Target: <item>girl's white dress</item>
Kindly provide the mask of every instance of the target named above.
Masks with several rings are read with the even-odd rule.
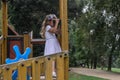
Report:
[[[60,52],[61,52],[61,48],[59,43],[56,37],[55,33],[50,33],[49,31],[51,27],[52,26],[48,25],[46,27],[45,37],[46,39],[45,46],[44,55],[48,55],[53,54]]]

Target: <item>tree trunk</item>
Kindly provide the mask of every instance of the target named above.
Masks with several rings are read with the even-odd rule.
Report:
[[[112,63],[112,53],[110,53],[108,61],[108,71],[111,71]]]
[[[109,55],[108,64],[108,71],[111,71],[112,65],[112,59],[113,53],[115,49],[115,45],[113,44],[111,51]]]
[[[93,59],[91,59],[91,69],[93,69]]]
[[[88,69],[89,67],[89,59],[87,57],[86,63]]]
[[[94,67],[92,68],[96,69],[97,65],[97,56],[95,56],[94,61]]]

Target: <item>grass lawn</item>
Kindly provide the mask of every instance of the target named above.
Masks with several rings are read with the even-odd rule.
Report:
[[[83,75],[70,72],[69,75],[69,80],[108,80],[106,79],[96,77]]]
[[[115,72],[120,73],[120,68],[112,68],[112,72]]]
[[[111,72],[120,73],[120,68],[112,68],[111,70],[113,71]],[[107,70],[107,68],[102,69],[104,70],[108,71]],[[101,70],[101,68],[96,68],[100,70]]]

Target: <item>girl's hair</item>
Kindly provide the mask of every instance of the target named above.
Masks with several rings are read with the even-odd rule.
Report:
[[[41,29],[40,34],[42,38],[45,38],[45,29],[48,24],[48,22],[52,20],[53,18],[57,18],[56,15],[52,14],[48,14],[50,15],[47,15],[42,23],[42,25]]]
[[[45,38],[45,28],[46,18],[45,18],[42,24],[42,25],[41,29],[40,34],[42,38]]]

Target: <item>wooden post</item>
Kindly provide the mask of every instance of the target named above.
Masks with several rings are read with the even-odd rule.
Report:
[[[67,0],[59,0],[60,7],[59,5],[60,9],[60,18],[62,23],[61,28],[62,33],[61,40],[61,44],[62,50],[68,50],[69,48],[68,44],[69,46],[68,39],[68,21],[67,8]],[[64,60],[64,68],[63,66],[64,70],[64,80],[68,80],[68,74],[69,62],[69,58],[67,55],[67,54],[64,55],[68,57],[65,57]]]
[[[63,12],[64,16],[63,14],[64,18],[64,36],[65,34],[64,39],[64,46],[65,46],[63,50],[68,50],[69,49],[68,46],[69,42],[68,44],[68,12],[67,14],[68,9],[67,4],[67,0],[63,0],[63,10],[64,8]]]
[[[64,59],[64,80],[68,80],[68,79],[69,75],[68,77],[69,73],[68,74],[69,66],[69,57],[67,53],[65,53],[64,56],[65,56]]]
[[[62,33],[60,34],[62,34],[61,39],[61,44],[62,50],[68,50],[68,30],[67,17],[67,0],[59,0],[60,7],[59,5],[60,9],[60,17],[62,25],[61,23],[61,29]]]
[[[26,64],[20,63],[18,65],[18,80],[27,80],[27,67],[24,65]]]
[[[29,48],[30,46],[30,37],[28,33],[29,32],[24,32],[24,52],[28,46]]]
[[[45,58],[45,80],[53,80],[52,77],[52,65],[53,67],[52,62],[53,62],[51,58]]]
[[[2,0],[2,34],[4,39],[2,45],[2,64],[5,63],[5,60],[7,56],[7,40],[8,30],[7,23],[8,25],[7,17],[8,19],[7,10],[7,1],[6,0]]]
[[[12,70],[7,66],[6,65],[3,69],[3,80],[12,80]]]
[[[56,69],[57,73],[57,80],[65,80],[64,77],[64,57],[61,53],[61,55],[57,55],[57,61],[56,64],[57,62],[56,68],[57,66],[57,71]]]
[[[24,52],[29,45],[29,42],[28,44],[29,40],[29,37],[28,32],[24,32]]]
[[[30,34],[29,36],[28,32],[24,32],[24,52],[28,46],[29,47],[31,48],[31,51],[32,49],[31,41]],[[31,53],[29,57],[29,58],[33,57],[33,52],[31,52]]]
[[[40,75],[41,71],[40,68],[41,70],[40,66],[39,61],[34,60],[32,63],[32,80],[40,80]]]
[[[60,42],[62,50],[64,50],[64,46],[65,48],[64,43],[64,35],[65,37],[64,32],[64,22],[63,9],[63,0],[59,0],[59,7],[60,11],[59,9],[60,13],[61,25],[61,42]]]

